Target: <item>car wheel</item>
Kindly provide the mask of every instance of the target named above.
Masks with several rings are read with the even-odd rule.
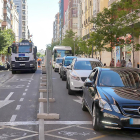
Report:
[[[12,74],[15,74],[16,72],[17,71],[12,71]]]
[[[62,81],[66,80],[65,79],[63,75],[62,76]]]
[[[87,107],[85,106],[85,102],[83,98],[82,100],[82,109],[83,111],[87,111]]]
[[[60,71],[60,78],[62,78],[61,73]]]
[[[94,105],[92,115],[92,124],[93,128],[95,131],[99,131],[100,129],[99,116],[99,112],[96,106],[97,105]]]
[[[70,85],[68,83],[68,93],[69,95],[73,95],[73,91],[70,89]]]
[[[68,82],[66,80],[66,89],[68,89]]]

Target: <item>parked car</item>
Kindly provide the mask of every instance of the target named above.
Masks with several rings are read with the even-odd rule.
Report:
[[[67,72],[67,76],[66,87],[68,90],[68,94],[70,95],[74,93],[74,91],[80,91],[84,90],[82,88],[84,84],[84,82],[89,75],[95,67],[99,67],[103,65],[102,64],[99,60],[92,58],[75,58],[72,63],[71,66],[68,66],[69,70]]]
[[[99,130],[102,128],[107,128],[118,129],[125,128],[140,129],[140,71],[139,69],[127,68],[95,68],[86,80],[83,87],[83,93],[82,108],[84,111],[88,109],[90,113],[92,116],[92,125],[94,130]]]
[[[57,59],[56,57],[56,60],[54,64],[54,71],[57,72],[59,71],[59,67],[61,66],[63,58],[62,57],[58,57]]]
[[[62,65],[60,68],[60,78],[62,78],[62,80],[66,80],[67,78],[67,73],[66,75],[67,71],[67,66],[71,65],[73,59],[78,57],[75,56],[67,56],[63,58]]]

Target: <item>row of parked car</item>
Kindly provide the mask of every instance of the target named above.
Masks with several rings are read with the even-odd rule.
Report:
[[[54,67],[54,71],[56,72],[58,71],[62,80],[66,80],[66,87],[68,90],[68,94],[70,95],[75,93],[75,91],[83,91],[82,108],[83,111],[88,111],[92,116],[92,123],[94,130],[99,130],[103,128],[119,129],[123,128],[140,129],[140,70],[133,68],[115,68],[103,67],[102,63],[99,60],[91,58],[80,58],[73,56],[67,56],[62,58],[57,58]]]

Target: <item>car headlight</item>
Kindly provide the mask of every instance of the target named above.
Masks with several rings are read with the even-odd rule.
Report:
[[[103,100],[105,99],[100,99],[99,102],[99,106],[104,109],[107,110],[112,111],[111,107],[110,106],[107,102],[108,101]]]
[[[115,112],[120,113],[120,112],[119,108],[115,105],[112,105],[112,109],[113,108]]]
[[[74,75],[71,74],[71,79],[78,80],[79,82],[80,78],[78,76]]]

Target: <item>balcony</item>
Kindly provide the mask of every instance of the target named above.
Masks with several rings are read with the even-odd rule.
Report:
[[[3,9],[3,14],[7,14],[7,9]]]
[[[2,26],[7,26],[7,22],[5,21],[3,21],[2,24]]]

